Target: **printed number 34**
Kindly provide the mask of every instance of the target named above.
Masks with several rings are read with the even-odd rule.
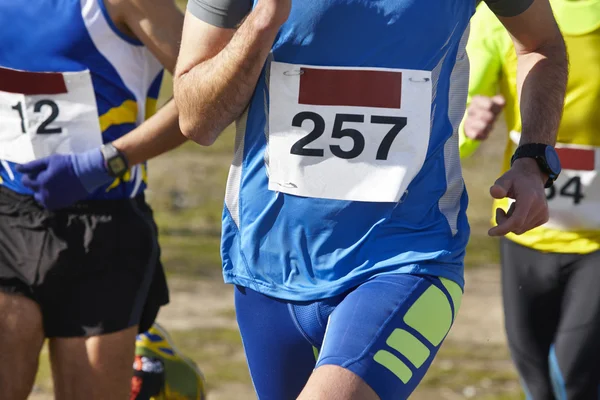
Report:
[[[59,108],[55,101],[45,99],[37,101],[34,105],[34,112],[39,113],[44,106],[50,107],[51,112],[49,116],[40,124],[36,132],[38,134],[57,134],[62,133],[61,127],[51,128],[47,126],[54,122],[59,115]],[[21,102],[19,102],[11,108],[17,112],[21,120],[21,129],[22,133],[26,133],[25,125],[25,121],[23,111],[23,106]]]
[[[583,193],[583,187],[580,176],[575,176],[568,180],[562,187],[558,188],[555,185],[546,190],[546,197],[548,201],[553,200],[557,195],[561,197],[569,197],[573,199],[573,203],[576,205],[580,204],[582,200],[585,196]]]
[[[364,115],[354,114],[336,114],[334,125],[332,132],[332,138],[339,139],[346,137],[350,138],[353,142],[352,148],[348,150],[344,150],[338,145],[330,145],[329,148],[334,156],[344,159],[352,159],[357,157],[364,151],[365,145],[365,139],[363,134],[356,129],[343,127],[344,122],[364,123]],[[308,120],[312,121],[314,125],[313,130],[294,144],[291,149],[291,154],[303,156],[324,157],[324,150],[316,148],[305,148],[311,143],[323,135],[325,131],[325,122],[322,116],[314,112],[300,112],[293,118],[292,125],[295,127],[302,127],[303,123]],[[385,136],[378,149],[376,157],[377,160],[387,160],[388,158],[390,149],[397,135],[407,124],[407,118],[403,117],[375,116],[371,116],[371,124],[379,124],[392,125],[391,129]]]

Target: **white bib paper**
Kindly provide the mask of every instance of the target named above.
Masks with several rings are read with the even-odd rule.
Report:
[[[431,71],[303,66],[273,62],[270,71],[270,101],[268,139],[269,189],[300,196],[355,201],[382,202],[396,202],[401,199],[411,181],[423,166],[429,143],[432,94]]]
[[[11,161],[17,163],[25,163],[52,155],[86,151],[103,145],[94,91],[89,71],[61,73],[34,73],[0,68],[0,76],[12,81],[0,82],[0,155],[0,159]]]

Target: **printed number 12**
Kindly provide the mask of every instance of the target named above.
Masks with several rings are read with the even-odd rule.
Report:
[[[39,113],[44,106],[49,107],[51,112],[49,116],[40,125],[37,130],[36,134],[58,134],[62,133],[62,128],[58,127],[52,128],[48,127],[48,125],[55,121],[59,114],[59,107],[55,101],[46,99],[38,100],[34,105],[34,112]],[[10,108],[18,112],[21,120],[21,127],[22,133],[26,133],[25,127],[25,123],[22,104],[23,103],[19,102]]]

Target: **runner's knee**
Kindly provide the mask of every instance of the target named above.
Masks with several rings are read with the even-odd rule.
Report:
[[[50,340],[50,352],[53,370],[56,398],[64,400],[95,399],[114,399],[127,398],[130,390],[131,374],[131,368],[135,351],[135,337],[139,328],[135,326],[115,333],[85,338],[54,338]]]
[[[375,392],[362,378],[350,371],[341,367],[333,365],[326,365],[316,369],[309,380],[306,386],[298,398],[298,400],[379,400],[380,398]]]
[[[549,373],[552,380],[553,391],[556,400],[566,400],[575,399],[588,400],[597,400],[600,392],[598,386],[598,382],[600,374],[596,356],[590,356],[591,351],[581,352],[576,351],[574,343],[568,343],[568,348],[564,349],[558,344],[552,347],[549,356]]]
[[[5,294],[0,292],[0,333],[0,385],[2,399],[11,400],[17,400],[26,399],[32,388],[37,370],[39,353],[43,344],[44,339],[41,316],[38,306],[32,300],[20,295]]]

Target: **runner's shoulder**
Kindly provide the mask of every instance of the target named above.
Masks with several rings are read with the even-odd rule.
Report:
[[[189,0],[187,8],[190,13],[196,17],[212,25],[224,28],[235,28],[251,10],[253,2],[252,0]],[[510,17],[518,15],[525,11],[532,4],[534,0],[484,0],[496,15],[504,17]]]
[[[113,24],[115,24],[120,31],[134,40],[138,39],[129,25],[129,21],[138,21],[143,20],[152,25],[156,25],[159,21],[156,16],[159,15],[163,17],[165,12],[180,12],[174,0],[104,0],[104,5],[109,16]]]

